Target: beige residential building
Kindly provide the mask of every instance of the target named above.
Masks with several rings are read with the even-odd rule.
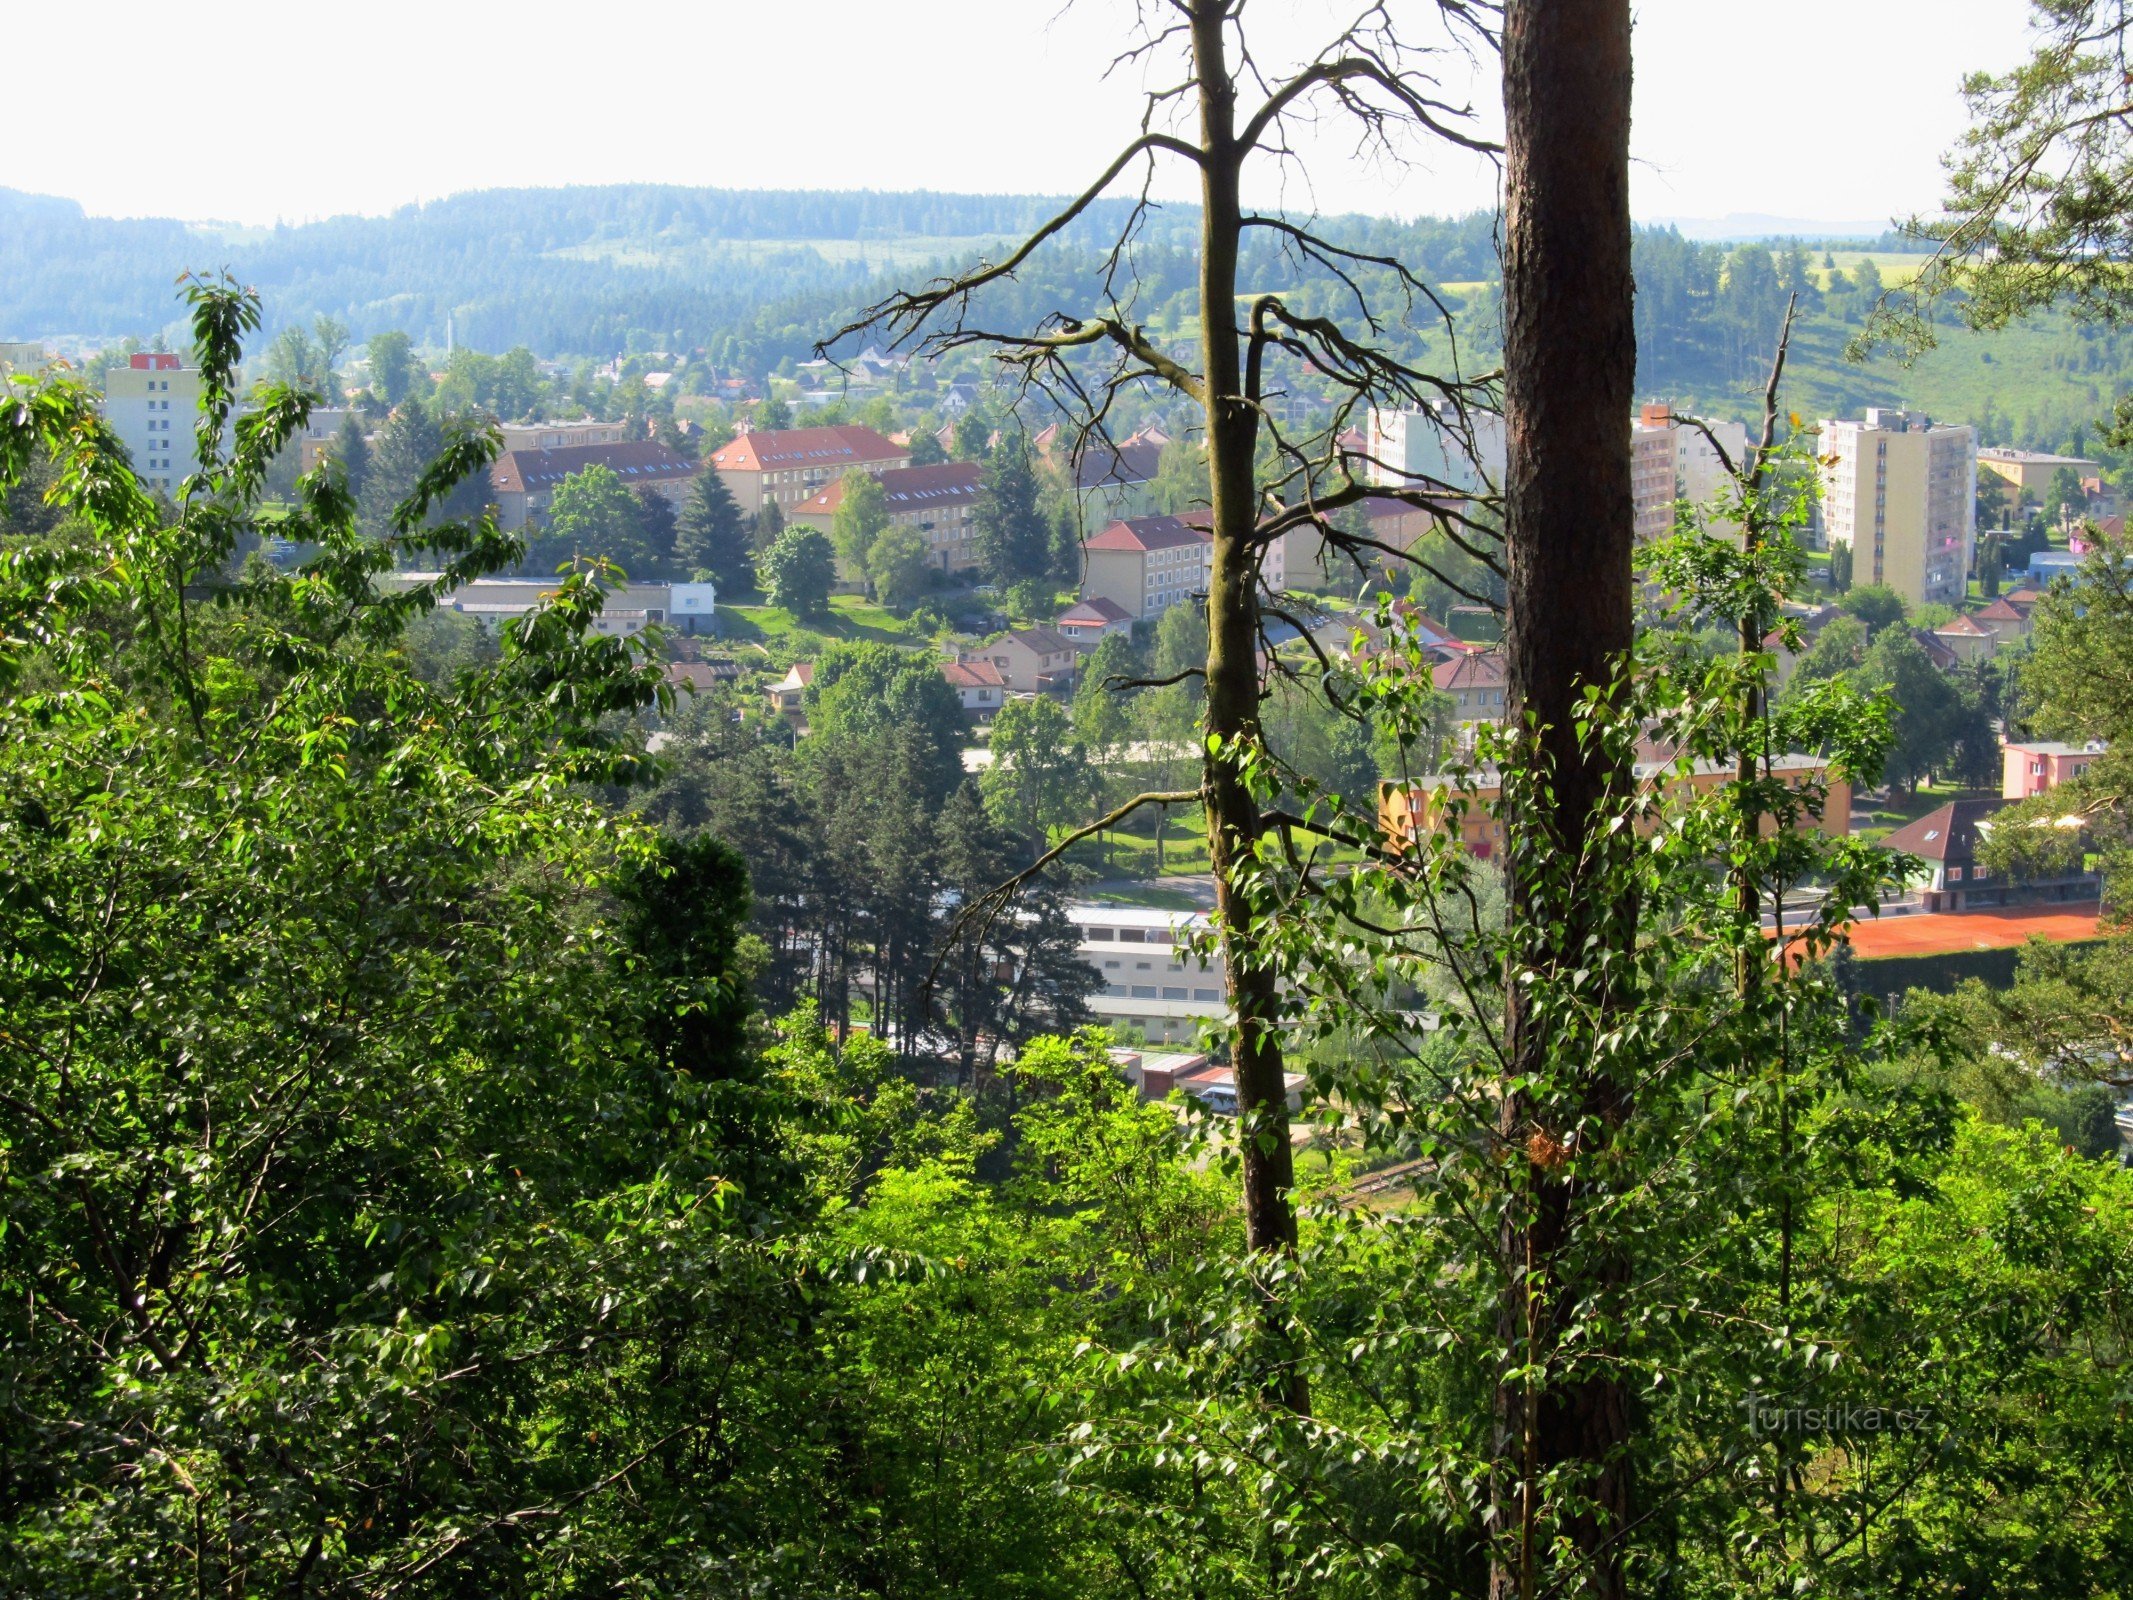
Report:
[[[1704,420],[1701,428],[1675,417],[1668,402],[1644,404],[1631,425],[1632,482],[1635,538],[1640,544],[1668,536],[1673,530],[1676,505],[1682,500],[1707,508],[1722,496],[1728,485],[1725,456],[1740,464],[1747,448],[1746,426],[1736,421]],[[1709,526],[1713,532],[1737,532],[1729,522],[1715,521]]]
[[[1108,599],[1136,619],[1151,619],[1170,606],[1205,592],[1211,571],[1212,541],[1207,533],[1174,516],[1150,516],[1117,520],[1084,543],[1084,570],[1081,599]]]
[[[1061,692],[1070,689],[1081,656],[1075,642],[1050,627],[1011,629],[997,638],[959,654],[957,660],[964,665],[986,665],[996,671],[1003,686],[1011,693]]]
[[[104,412],[111,429],[125,447],[144,488],[173,494],[194,467],[194,431],[202,385],[199,369],[185,365],[176,353],[145,352],[132,355],[126,366],[112,368],[106,375]]]
[[[910,465],[909,447],[897,445],[872,429],[853,424],[827,427],[747,432],[714,452],[707,465],[719,472],[743,512],[752,516],[769,503],[777,503],[788,515],[826,486],[856,468],[877,475]]]
[[[932,564],[945,574],[970,570],[979,565],[972,542],[974,517],[983,469],[974,462],[949,462],[917,467],[891,468],[877,475],[888,503],[891,523],[915,528],[924,536]],[[788,521],[829,535],[844,497],[845,481],[842,475],[790,510]]]
[[[655,441],[639,440],[616,444],[576,446],[543,450],[512,450],[500,455],[490,470],[490,484],[500,526],[511,531],[544,521],[555,490],[567,479],[594,466],[608,467],[630,489],[650,489],[679,507],[690,494],[699,470],[696,465]]]
[[[2017,508],[2025,501],[2040,505],[2058,471],[2064,467],[2083,480],[2099,476],[2102,465],[2092,459],[1996,447],[1983,447],[1976,452],[1981,487],[1996,490],[2003,505]]]
[[[629,436],[628,424],[618,421],[601,421],[588,416],[573,420],[530,423],[508,423],[501,426],[504,451],[556,449],[570,447],[627,443]]]
[[[1823,420],[1819,452],[1827,541],[1851,548],[1854,584],[1885,583],[1912,605],[1958,603],[1966,594],[1975,535],[1975,506],[1978,459],[1975,430],[1967,425],[1937,425],[1921,413],[1869,408],[1863,421]]]

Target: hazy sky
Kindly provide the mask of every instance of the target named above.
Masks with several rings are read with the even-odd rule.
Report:
[[[158,0],[105,0],[97,5],[10,8],[8,122],[41,134],[7,139],[0,184],[77,198],[94,213],[264,222],[387,209],[473,187],[643,180],[720,186],[1054,192],[1081,187],[1136,114],[1139,74],[1100,79],[1131,8],[1121,0],[863,0],[607,0],[603,5],[393,0],[314,6],[234,0],[204,12]],[[1963,121],[1956,88],[1965,70],[2010,65],[2023,49],[2025,0],[1856,0],[1838,9],[1710,0],[1645,0],[1638,6],[1635,207],[1640,217],[1716,217],[1741,211],[1834,222],[1878,219],[1933,203],[1940,154]],[[1490,202],[1494,181],[1468,161],[1439,160],[1426,172],[1357,166],[1343,147],[1314,150],[1312,188],[1320,206],[1403,214],[1460,212]],[[1322,0],[1257,0],[1276,47],[1301,41],[1329,11]],[[172,139],[171,102],[189,98],[221,110],[209,160]],[[1493,84],[1451,64],[1447,88],[1488,102]]]

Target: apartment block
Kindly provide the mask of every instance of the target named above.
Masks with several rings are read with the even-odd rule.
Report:
[[[1103,978],[1103,988],[1089,997],[1088,1007],[1100,1024],[1138,1029],[1151,1043],[1185,1043],[1196,1039],[1202,1025],[1225,1017],[1227,1008],[1221,971],[1179,947],[1206,933],[1209,923],[1204,915],[1116,905],[1074,904],[1067,913],[1077,927],[1080,958]]]
[[[541,450],[625,443],[629,438],[629,425],[621,421],[602,421],[588,416],[569,420],[501,424],[504,451]]]
[[[500,455],[490,468],[490,485],[501,527],[513,531],[544,521],[556,489],[570,477],[597,465],[611,470],[628,489],[651,489],[679,508],[693,488],[698,471],[696,465],[655,441],[638,440],[615,444],[597,444],[548,449],[509,450]]]
[[[2003,746],[2003,798],[2012,801],[2026,800],[2047,793],[2082,775],[2108,750],[2101,740],[2078,745],[2064,742],[2009,743]]]
[[[1851,548],[1855,584],[1886,584],[1913,606],[1929,603],[1954,604],[1965,597],[1974,543],[1978,452],[1974,427],[1937,424],[1923,414],[1890,409],[1868,409],[1864,421],[1822,420],[1820,450],[1824,518],[1829,543]]]
[[[888,505],[891,524],[913,527],[924,536],[932,564],[945,573],[968,572],[979,565],[973,542],[974,514],[981,484],[982,468],[973,462],[946,462],[917,467],[890,468],[877,475]],[[844,495],[844,479],[840,476],[791,509],[787,520],[830,535]]]
[[[144,487],[172,495],[194,467],[194,430],[201,391],[200,370],[185,365],[176,353],[145,352],[132,355],[126,366],[111,368],[106,377],[104,412],[109,426],[125,448]]]
[[[1207,533],[1175,516],[1152,516],[1117,520],[1084,543],[1083,600],[1107,599],[1137,619],[1151,619],[1170,606],[1205,593],[1211,570],[1212,541]]]
[[[1741,463],[1747,447],[1746,427],[1737,421],[1703,420],[1699,427],[1674,416],[1668,402],[1645,403],[1631,425],[1632,483],[1635,539],[1641,544],[1671,534],[1677,502],[1684,500],[1706,508],[1721,497],[1728,485],[1725,457]],[[1711,531],[1738,533],[1729,522],[1713,521]]]
[[[1458,495],[1479,495],[1501,484],[1507,458],[1506,420],[1497,412],[1469,411],[1463,421],[1448,401],[1416,408],[1371,408],[1363,445],[1368,457],[1366,475],[1373,483],[1395,487],[1422,483],[1443,485]]]
[[[714,452],[708,463],[723,479],[743,512],[752,515],[773,502],[789,513],[850,470],[863,470],[875,475],[910,466],[909,447],[899,446],[872,429],[853,424],[827,427],[746,432]]]

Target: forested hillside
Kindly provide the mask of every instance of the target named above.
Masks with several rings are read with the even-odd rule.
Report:
[[[0,190],[0,337],[140,336],[175,327],[172,282],[183,269],[223,264],[262,291],[272,327],[331,314],[360,340],[390,328],[442,347],[449,317],[457,343],[495,352],[521,345],[544,357],[606,356],[653,349],[701,350],[718,369],[761,372],[798,359],[853,311],[928,264],[966,259],[1017,234],[1054,203],[1043,197],[913,193],[742,191],[615,184],[607,187],[473,192],[379,216],[253,230],[88,216],[73,202]],[[1788,294],[1802,300],[1786,402],[1805,415],[1853,413],[1866,404],[1910,404],[1979,423],[1988,442],[2047,448],[2079,445],[2122,386],[2132,351],[2117,332],[2053,316],[1986,340],[1956,327],[1949,307],[1941,345],[1911,367],[1889,357],[1854,363],[1844,353],[1883,289],[1907,279],[1919,258],[1824,244],[1720,245],[1691,242],[1669,228],[1637,233],[1639,390],[1716,413],[1745,414],[1755,405]],[[1359,256],[1396,260],[1445,293],[1469,372],[1497,362],[1496,218],[1480,213],[1457,219],[1334,218],[1325,231]],[[1003,325],[1028,324],[1050,311],[1098,305],[1106,239],[1129,201],[1096,206],[1014,279],[988,290],[983,308]],[[1193,206],[1153,210],[1132,245],[1131,314],[1166,341],[1194,336]],[[1246,254],[1241,280],[1324,316],[1342,311],[1349,292],[1323,264],[1300,262],[1280,235],[1263,231]],[[1441,364],[1449,353],[1435,308],[1418,298],[1400,344]],[[1378,305],[1403,303],[1394,271],[1366,259],[1347,267]]]

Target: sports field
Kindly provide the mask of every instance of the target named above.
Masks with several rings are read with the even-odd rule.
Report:
[[[2021,945],[2034,935],[2058,942],[2097,938],[2100,906],[2090,901],[2040,906],[2024,906],[1959,913],[1905,915],[1858,921],[1848,931],[1853,950],[1861,958],[1934,954],[1961,950],[2007,948]]]

